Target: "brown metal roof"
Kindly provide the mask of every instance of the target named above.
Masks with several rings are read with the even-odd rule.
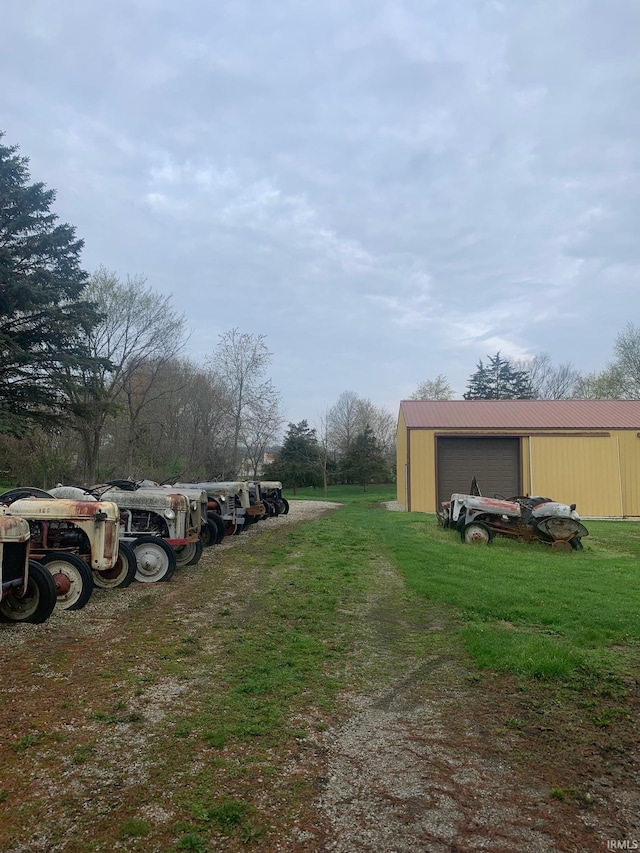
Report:
[[[479,401],[402,401],[400,404],[407,428],[512,429],[524,430],[539,429],[640,429],[640,400],[527,400]]]

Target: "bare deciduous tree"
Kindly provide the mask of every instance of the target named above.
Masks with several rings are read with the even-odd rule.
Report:
[[[265,343],[266,336],[243,333],[235,328],[219,336],[220,340],[211,364],[212,368],[226,388],[230,407],[229,413],[232,424],[232,442],[230,463],[234,476],[238,472],[240,464],[239,449],[243,420],[252,409],[259,406],[260,400],[272,397],[276,393],[270,380],[265,379],[265,373],[272,356]]]
[[[577,383],[580,379],[580,375],[571,362],[554,365],[548,353],[541,353],[529,358],[519,359],[512,362],[514,368],[528,373],[535,399],[567,399],[575,396]]]
[[[248,405],[247,410],[243,418],[240,437],[246,449],[248,460],[252,469],[253,479],[257,478],[260,466],[263,462],[266,449],[278,433],[284,420],[281,410],[281,402],[279,393],[268,383],[263,386],[263,394]]]
[[[426,380],[419,384],[416,390],[409,399],[418,401],[423,400],[432,400],[436,401],[443,400],[452,400],[454,396],[454,391],[443,374],[439,374],[434,380]]]
[[[160,296],[147,287],[144,277],[137,276],[122,283],[114,274],[101,267],[90,279],[85,293],[97,306],[102,318],[88,336],[92,356],[108,360],[110,366],[98,367],[83,375],[83,391],[70,382],[75,414],[74,426],[82,440],[85,454],[85,478],[90,482],[96,481],[101,439],[107,417],[124,407],[128,411],[129,425],[128,444],[132,444],[141,412],[153,392],[159,368],[178,354],[185,344],[183,317],[177,315],[171,304],[171,297]],[[143,364],[151,368],[142,372]]]

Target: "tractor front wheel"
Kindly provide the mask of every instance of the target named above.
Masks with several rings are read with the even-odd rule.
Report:
[[[118,547],[118,557],[115,564],[111,569],[105,570],[93,570],[93,579],[96,587],[104,589],[111,589],[128,587],[135,579],[137,568],[136,557],[130,545],[126,542],[121,540]]]
[[[471,522],[464,527],[461,534],[462,541],[468,544],[479,544],[486,545],[490,544],[493,538],[493,533],[487,525],[481,522]]]
[[[56,608],[74,610],[83,608],[91,596],[94,586],[91,569],[80,557],[72,553],[64,552],[49,552],[40,561],[52,575],[57,593]]]
[[[203,553],[203,542],[199,539],[195,542],[191,542],[186,545],[178,546],[174,547],[177,567],[180,568],[190,565],[194,565],[198,563]]]
[[[137,568],[135,576],[136,580],[147,583],[168,581],[174,573],[177,567],[175,551],[162,538],[150,535],[145,535],[139,537],[131,544],[136,558]]]

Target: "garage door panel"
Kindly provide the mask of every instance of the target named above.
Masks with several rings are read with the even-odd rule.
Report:
[[[438,489],[438,503],[448,500],[453,493],[468,493],[474,476],[483,495],[492,496],[497,493],[506,496],[521,494],[520,461],[520,439],[511,437],[437,437]]]

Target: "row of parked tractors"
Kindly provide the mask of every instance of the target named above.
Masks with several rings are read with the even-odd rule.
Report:
[[[204,549],[220,543],[226,536],[237,535],[259,520],[288,513],[289,505],[282,495],[282,484],[276,481],[179,483],[163,485],[147,480],[118,480],[85,489],[71,486],[59,486],[49,491],[28,487],[12,489],[0,494],[0,575],[2,586],[0,621],[40,623],[48,619],[55,608],[80,609],[87,603],[95,587],[106,589],[126,587],[135,580],[145,583],[168,581],[178,567],[197,564]]]

